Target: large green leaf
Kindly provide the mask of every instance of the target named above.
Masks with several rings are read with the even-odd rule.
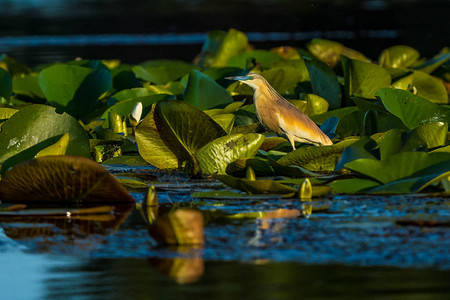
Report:
[[[444,146],[447,140],[448,128],[448,123],[440,122],[433,122],[435,123],[430,123],[419,126],[414,130],[421,139],[426,143],[428,148],[432,148],[440,146]]]
[[[137,128],[136,133],[136,139],[141,156],[148,162],[158,168],[163,169],[181,168],[185,162],[189,162],[192,168],[198,167],[194,154],[199,149],[211,141],[226,134],[222,128],[218,124],[202,111],[189,104],[182,101],[174,100],[164,100],[155,104],[153,109],[146,117]]]
[[[398,45],[390,47],[384,50],[380,55],[379,61],[381,66],[385,67],[398,68],[408,67],[415,63],[420,57],[420,53],[415,49],[411,47],[403,45]]]
[[[345,86],[347,94],[351,96],[357,96],[365,98],[375,98],[375,94],[378,89],[388,87],[391,82],[391,78],[388,72],[384,68],[372,63],[349,59],[348,57],[342,56],[342,60],[345,78]]]
[[[237,67],[243,69],[247,69],[247,62],[254,60],[264,68],[268,68],[274,63],[282,59],[278,54],[265,50],[252,50],[254,51],[245,52],[241,54],[233,56],[227,62],[228,67]]]
[[[417,95],[426,98],[434,103],[444,104],[448,104],[448,94],[446,89],[442,81],[432,76],[420,71],[415,71],[412,84],[417,90]]]
[[[344,168],[345,164],[354,160],[362,158],[372,159],[376,159],[375,154],[375,148],[377,147],[377,143],[368,136],[365,136],[360,138],[360,139],[349,146],[345,148],[342,154],[338,163],[335,168],[336,171]]]
[[[354,194],[363,193],[375,187],[380,186],[380,184],[374,181],[368,179],[352,178],[353,179],[348,179],[336,180],[329,184],[334,194]]]
[[[125,89],[118,92],[111,96],[116,100],[120,102],[121,101],[131,99],[144,97],[148,96],[155,95],[155,92],[147,88],[139,87],[135,87],[137,88]]]
[[[309,74],[311,82],[312,89],[314,94],[320,96],[328,101],[330,109],[336,109],[340,108],[341,104],[341,89],[338,80],[337,76],[327,64],[321,61],[313,59],[305,59],[305,63],[307,67]]]
[[[126,118],[133,110],[133,109],[138,102],[141,102],[143,106],[142,116],[141,119],[145,117],[151,109],[151,105],[161,100],[168,99],[174,99],[175,97],[171,95],[163,94],[156,94],[158,95],[153,95],[135,98],[121,101],[115,104],[110,107],[102,114],[101,118],[105,120],[101,127],[108,128],[109,126],[109,120],[108,116],[110,112],[114,112]]]
[[[38,76],[35,74],[26,74],[28,75],[17,76],[13,78],[13,91],[17,94],[19,98],[23,98],[24,96],[30,99],[36,103],[44,103],[45,96],[42,91],[39,85],[38,80]]]
[[[0,182],[0,200],[7,202],[26,202],[35,201],[46,202],[50,201],[75,202],[90,200],[92,201],[113,202],[134,202],[134,200],[120,183],[102,166],[87,158],[72,156],[45,156],[17,165],[7,172]]]
[[[2,97],[8,100],[11,97],[12,93],[12,79],[10,75],[7,71],[2,68],[0,68],[0,97]]]
[[[79,119],[84,117],[94,108],[99,97],[105,92],[109,90],[112,84],[112,78],[109,70],[103,68],[93,69],[75,65],[61,64],[55,64],[41,71],[38,79],[40,87],[50,104],[66,112]]]
[[[431,153],[419,152],[404,152],[392,155],[383,160],[365,159],[357,159],[346,164],[345,167],[374,179],[384,184],[402,179],[419,177],[431,175],[434,176],[438,176],[449,171],[450,169],[450,154],[442,152]]]
[[[300,82],[304,80],[304,75],[298,71],[298,69],[291,67],[283,66],[285,67],[279,67],[268,69],[263,71],[261,75],[268,81],[273,88],[281,94],[284,94],[294,87]]]
[[[71,116],[65,113],[61,114],[56,113],[54,108],[49,106],[36,104],[24,107],[18,112],[11,116],[2,126],[2,130],[0,134],[0,163],[4,162],[8,158],[18,153],[55,136],[60,136],[66,133],[70,134],[70,141],[67,150],[67,155],[75,155],[79,156],[90,157],[88,136],[78,121]]]
[[[450,123],[450,110],[444,107],[432,103],[426,99],[403,90],[388,88],[382,88],[375,95],[380,98],[388,111],[402,120],[405,125],[411,130],[422,124],[425,124],[433,122],[443,122]]]
[[[195,68],[193,65],[183,61],[171,60],[150,60],[133,67],[132,69],[138,78],[141,78],[142,80],[157,84],[165,84],[171,81],[177,80],[184,76]]]
[[[240,158],[249,157],[253,157],[263,142],[265,137],[261,134],[249,133],[247,134],[234,134],[225,136],[214,140],[200,149],[195,153],[203,174],[226,174],[225,170],[229,164]]]
[[[225,66],[230,58],[234,56],[242,53],[248,49],[248,39],[244,33],[234,29],[230,29],[228,32],[216,31],[209,32],[208,37],[203,46],[199,61],[199,65],[205,68],[208,67],[221,67]]]
[[[356,139],[348,139],[331,146],[321,146],[317,147],[313,146],[307,146],[299,148],[298,149],[287,154],[276,162],[284,166],[296,165],[311,171],[323,171],[329,172],[333,171],[345,148],[357,141]]]
[[[230,94],[221,86],[217,83],[210,77],[203,74],[200,71],[194,70],[189,74],[189,79],[187,85],[184,96],[184,101],[191,104],[196,107],[202,110],[209,109],[219,106],[224,106],[234,101],[233,100]]]

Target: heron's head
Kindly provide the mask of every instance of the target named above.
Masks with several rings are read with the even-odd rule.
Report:
[[[267,81],[264,78],[264,77],[259,74],[255,73],[248,73],[247,75],[243,76],[226,77],[225,79],[232,80],[237,80],[246,84],[254,89],[260,88],[261,87],[265,85],[267,85]]]

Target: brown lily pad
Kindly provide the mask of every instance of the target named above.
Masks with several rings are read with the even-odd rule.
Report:
[[[93,201],[110,202],[134,202],[134,200],[125,188],[101,165],[89,159],[75,156],[44,156],[19,164],[15,166],[7,172],[0,182],[0,201],[14,203],[33,202],[52,202],[56,201],[69,202]]]

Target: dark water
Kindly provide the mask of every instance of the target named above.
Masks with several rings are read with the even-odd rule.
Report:
[[[176,206],[200,208],[206,221],[205,232],[206,241],[203,247],[174,247],[158,246],[148,232],[148,226],[135,207],[118,207],[115,214],[91,219],[30,217],[25,218],[0,217],[0,280],[2,288],[2,299],[194,299],[283,299],[316,298],[445,299],[449,295],[450,262],[449,258],[450,238],[448,199],[436,197],[400,196],[383,197],[367,196],[339,196],[307,202],[291,199],[264,198],[220,200],[192,199],[191,193],[207,187],[218,188],[218,183],[186,182],[182,178],[172,177],[157,185],[160,204],[159,213]],[[262,211],[272,211],[282,209],[299,212],[288,218],[247,218],[229,219],[224,215]],[[438,226],[417,226],[413,222],[436,220]],[[136,192],[132,194],[138,202],[143,199],[144,193]]]
[[[339,41],[362,52],[375,60],[384,48],[397,44],[406,44],[418,49],[423,56],[430,57],[449,44],[448,34],[450,30],[449,16],[450,2],[446,0],[386,1],[378,0],[355,1],[351,0],[334,1],[330,0],[310,1],[285,0],[281,1],[263,1],[235,0],[231,1],[211,0],[163,0],[149,1],[127,0],[72,0],[62,1],[40,0],[0,0],[0,53],[6,53],[23,63],[33,66],[38,64],[69,60],[79,57],[90,59],[119,59],[128,63],[138,63],[148,59],[165,58],[192,60],[200,51],[203,38],[198,37],[213,29],[227,30],[233,27],[250,34],[250,41],[258,48],[267,48],[283,45],[302,47],[312,38],[319,37]],[[147,38],[129,44],[134,35],[142,35]],[[112,35],[114,42],[104,43],[104,34]],[[185,34],[196,35],[196,39],[185,39]],[[94,43],[78,38],[81,36],[90,38]],[[167,37],[172,41],[167,44]]]

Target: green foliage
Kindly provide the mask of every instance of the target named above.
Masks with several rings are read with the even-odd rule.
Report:
[[[196,107],[203,110],[212,108],[220,106],[225,106],[233,101],[230,94],[210,77],[203,74],[199,71],[195,70],[189,74],[189,79],[185,90],[184,97],[184,101],[191,104]]]
[[[0,134],[0,163],[3,163],[8,158],[49,139],[58,136],[58,138],[65,133],[69,133],[70,137],[70,141],[67,150],[67,154],[80,156],[89,157],[89,144],[88,137],[82,126],[78,123],[76,119],[65,113],[61,114],[56,113],[54,108],[49,106],[36,104],[27,106],[21,109],[7,120],[2,126],[2,130]]]
[[[306,177],[310,179],[312,191],[305,182],[302,195],[322,196],[328,193],[400,193],[439,192],[446,189],[450,170],[448,89],[450,74],[448,48],[429,60],[420,57],[419,52],[409,46],[397,45],[381,51],[377,65],[362,54],[339,43],[317,38],[307,44],[307,50],[280,46],[269,51],[250,47],[245,33],[232,29],[227,32],[221,31],[210,32],[201,52],[194,63],[164,59],[147,61],[137,65],[124,65],[119,61],[77,60],[38,67],[38,74],[6,55],[0,56],[0,156],[1,172],[8,180],[2,185],[17,188],[8,174],[23,164],[33,169],[37,157],[55,154],[65,157],[72,155],[90,157],[111,167],[118,165],[133,167],[150,166],[163,170],[175,169],[194,176],[214,175],[228,186],[252,194],[291,197],[297,194]],[[227,79],[231,76],[245,76],[249,71],[260,73],[281,94],[318,124],[333,141],[334,145],[318,147],[298,143],[294,152],[289,142],[266,131],[260,124],[251,100],[254,91],[244,84]],[[53,156],[42,166],[47,177],[66,176],[59,167],[52,172],[48,166],[57,162],[73,166],[79,159],[62,160]],[[249,196],[226,191],[215,191],[199,196],[226,199]],[[130,188],[147,186],[145,180],[122,177],[120,183]],[[135,107],[140,101],[141,106],[130,118]],[[38,195],[41,187],[33,185]],[[280,182],[276,176],[287,177]],[[17,176],[26,174],[20,171]]]
[[[38,78],[40,87],[50,104],[61,110],[70,114],[76,118],[82,119],[94,108],[99,97],[105,92],[109,90],[112,84],[112,78],[109,70],[101,68],[95,69],[75,65],[63,64],[56,64],[41,71]]]

